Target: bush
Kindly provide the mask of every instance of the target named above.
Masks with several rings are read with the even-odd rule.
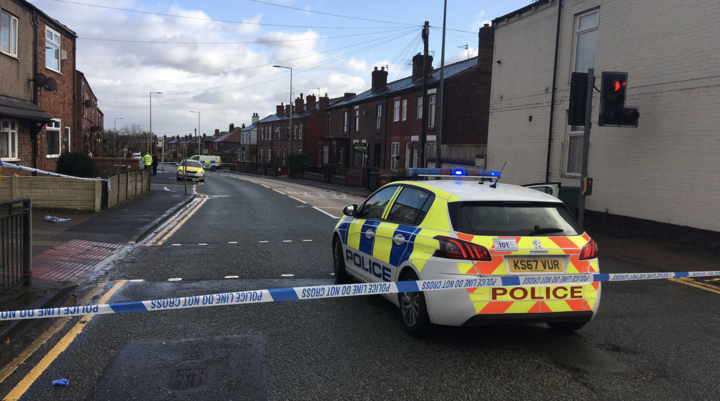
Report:
[[[57,173],[67,175],[78,177],[90,178],[99,177],[99,168],[97,162],[92,157],[81,151],[77,151],[75,152],[62,154],[58,159],[57,166]]]
[[[288,166],[290,171],[298,171],[300,163],[306,163],[308,162],[308,158],[306,154],[304,153],[290,153],[288,156]]]

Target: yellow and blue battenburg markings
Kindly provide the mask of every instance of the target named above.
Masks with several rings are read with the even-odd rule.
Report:
[[[708,271],[706,272],[672,272],[609,274],[588,274],[494,277],[482,277],[436,280],[366,283],[279,288],[225,293],[142,301],[114,304],[76,306],[29,310],[0,311],[0,321],[45,318],[72,317],[88,315],[154,311],[206,307],[302,300],[332,298],[368,295],[391,294],[422,291],[455,290],[484,287],[517,287],[550,286],[562,284],[586,285],[593,282],[611,282],[652,280],[678,278],[713,277],[720,276],[720,271]]]

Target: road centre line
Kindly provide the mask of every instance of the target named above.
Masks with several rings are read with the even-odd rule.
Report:
[[[237,279],[240,277],[236,275],[234,276],[226,276],[223,278],[228,279]]]
[[[715,293],[720,294],[720,288],[716,288],[713,286],[705,284],[689,278],[683,278],[679,279],[673,278],[669,280],[671,281],[683,284]]]
[[[239,242],[235,241],[231,241],[233,242],[228,242],[228,244],[236,244]]]
[[[334,219],[339,219],[339,217],[337,217],[328,213],[317,207],[313,207],[313,209],[314,209],[321,212],[322,213]]]
[[[310,239],[305,239],[301,241],[305,242],[311,242],[314,240]]]
[[[201,246],[205,246],[208,244],[206,243],[200,243],[197,245]]]
[[[172,246],[181,246],[181,244],[172,244]]]
[[[173,282],[182,281],[182,278],[169,278],[167,281]]]
[[[259,243],[267,243],[270,241],[259,241]]]
[[[43,345],[55,334],[62,329],[71,318],[69,317],[64,317],[59,319],[44,333],[39,337],[28,347],[24,350],[12,361],[0,371],[0,384],[8,377],[38,349]],[[84,305],[92,299],[103,287],[106,283],[102,283],[102,285],[97,285],[78,301],[78,305]]]
[[[288,243],[292,242],[292,240],[283,240],[284,243]]]
[[[68,347],[92,319],[94,315],[84,315],[46,355],[40,362],[33,367],[33,368],[4,399],[19,399],[60,354],[65,351]],[[120,280],[113,285],[101,298],[98,302],[98,306],[104,304],[125,284],[126,280]]]
[[[294,277],[294,274],[281,274],[281,277]]]

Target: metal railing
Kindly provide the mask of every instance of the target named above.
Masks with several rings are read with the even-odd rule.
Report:
[[[27,198],[0,203],[0,278],[3,292],[20,284],[30,285],[32,280],[32,226],[31,221],[32,213],[31,209],[32,205],[31,199]],[[21,209],[16,208],[21,205]]]

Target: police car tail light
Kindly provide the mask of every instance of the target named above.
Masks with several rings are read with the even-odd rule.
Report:
[[[492,260],[488,250],[484,247],[480,245],[450,237],[442,236],[435,236],[434,239],[438,241],[440,248],[432,255],[435,257],[472,260],[488,261]]]
[[[578,260],[584,260],[597,258],[599,252],[598,247],[595,241],[591,239],[582,249]]]

